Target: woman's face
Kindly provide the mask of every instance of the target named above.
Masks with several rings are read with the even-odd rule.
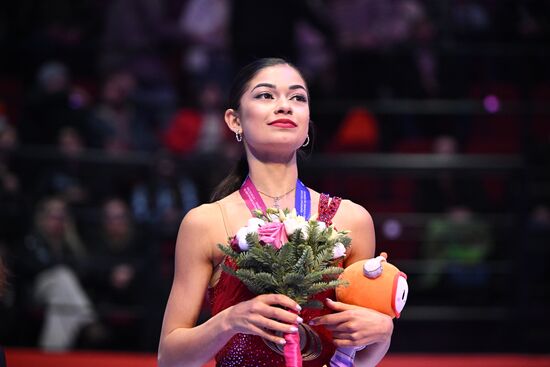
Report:
[[[63,202],[54,199],[48,202],[40,216],[39,220],[39,224],[41,232],[47,237],[55,238],[59,238],[63,237],[68,221],[68,216],[65,205]]]
[[[274,153],[281,152],[294,152],[303,144],[307,137],[310,113],[308,95],[305,82],[297,71],[289,65],[284,64],[268,67],[261,70],[249,83],[240,101],[240,108],[237,114],[244,139],[248,149]]]

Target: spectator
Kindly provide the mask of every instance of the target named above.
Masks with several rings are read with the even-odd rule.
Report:
[[[123,70],[110,72],[106,77],[101,89],[99,104],[95,107],[91,116],[90,129],[95,137],[93,146],[103,149],[111,154],[124,153],[141,148],[141,143],[149,138],[141,136],[146,133],[139,130],[137,125],[134,95],[136,91],[136,79],[130,72]]]
[[[44,321],[38,343],[40,348],[47,350],[68,350],[76,346],[77,337],[87,327],[94,325],[97,319],[92,303],[81,284],[79,271],[86,257],[86,252],[83,244],[73,223],[65,202],[61,199],[53,197],[47,197],[38,203],[35,214],[35,224],[33,230],[26,236],[18,257],[18,276],[24,283],[19,285],[29,291],[28,298],[22,301],[27,308],[31,302],[44,307]]]
[[[444,285],[455,288],[479,290],[489,285],[489,270],[486,263],[493,250],[493,237],[490,226],[486,221],[477,214],[479,210],[485,209],[483,192],[480,188],[481,184],[474,179],[451,171],[442,171],[420,183],[420,193],[416,195],[418,211],[434,213],[433,217],[427,222],[421,252],[423,258],[429,260],[424,276],[420,278],[420,288],[425,289],[433,289]],[[441,136],[434,140],[433,152],[437,155],[450,158],[458,152],[458,143],[452,136]]]
[[[210,80],[214,79],[225,89],[229,84],[231,64],[229,49],[229,16],[231,4],[229,0],[188,0],[183,8],[179,20],[179,25],[186,38],[188,44],[184,51],[183,59],[184,67],[192,81],[192,88],[197,89]]]
[[[143,223],[153,228],[163,238],[168,238],[173,242],[177,233],[178,228],[182,218],[190,209],[197,205],[199,201],[197,189],[192,179],[184,174],[178,172],[175,161],[167,155],[161,154],[157,159],[153,167],[153,171],[146,180],[138,183],[134,186],[131,196],[131,204],[133,213],[136,219],[139,223]]]
[[[38,169],[39,177],[36,181],[36,187],[34,188],[37,197],[53,195],[60,197],[69,205],[74,208],[80,209],[90,206],[93,199],[93,192],[98,190],[98,179],[87,167],[82,159],[85,147],[82,137],[77,130],[71,127],[62,127],[59,132],[57,145],[57,149],[60,155],[59,159],[49,164],[43,165]]]
[[[450,287],[454,290],[481,289],[489,285],[489,269],[486,263],[493,248],[493,240],[489,225],[469,208],[464,206],[457,206],[446,209],[446,212],[431,219],[427,224],[422,252],[423,258],[430,260],[420,281],[421,289],[433,289],[440,286]]]
[[[415,207],[417,211],[428,213],[440,213],[452,207],[467,207],[471,209],[475,212],[486,211],[488,207],[487,199],[481,183],[475,175],[471,175],[461,174],[457,171],[447,170],[443,169],[426,178],[420,179],[418,187],[418,192],[414,195]],[[441,135],[434,139],[432,152],[444,158],[446,157],[450,159],[459,152],[458,142],[454,137],[447,135]]]
[[[166,7],[166,2],[151,0],[116,0],[108,4],[104,31],[102,41],[102,51],[100,57],[100,70],[105,73],[115,70],[126,70],[136,77],[137,87],[134,94],[136,111],[135,115],[135,121],[132,125],[133,130],[138,129],[141,140],[137,149],[146,150],[154,150],[159,146],[157,137],[164,129],[169,117],[175,110],[177,96],[172,80],[176,79],[167,66],[168,50],[173,46],[181,46],[183,37],[176,21],[169,18]]]
[[[215,81],[210,81],[199,87],[198,98],[198,107],[182,107],[172,118],[167,129],[162,136],[163,145],[170,151],[175,154],[182,155],[187,155],[191,153],[227,153],[227,150],[232,146],[226,142],[232,137],[227,134],[223,120],[219,118],[222,108],[222,94],[220,84]]]
[[[84,91],[73,86],[68,69],[64,64],[57,62],[49,62],[42,65],[38,73],[36,85],[29,97],[24,108],[25,114],[22,118],[22,122],[17,125],[19,138],[23,144],[42,145],[55,145],[61,129],[68,126],[77,130],[84,140],[88,140],[88,133],[86,123],[88,119],[88,109],[89,97]]]
[[[134,225],[128,206],[121,198],[112,198],[105,201],[102,207],[99,235],[94,240],[95,245],[91,253],[88,280],[98,312],[104,325],[108,326],[112,340],[108,348],[117,348],[136,349],[143,326],[143,322],[148,316],[144,306],[145,301],[150,295],[147,278],[154,278],[158,270],[151,251],[154,247],[147,236]]]

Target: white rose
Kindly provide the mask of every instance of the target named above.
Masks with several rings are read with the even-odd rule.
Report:
[[[305,240],[307,240],[309,236],[309,223],[305,221],[299,223],[299,227],[301,230]]]
[[[346,249],[344,245],[341,243],[339,242],[335,244],[333,248],[333,259],[341,258],[346,256]]]
[[[236,236],[238,240],[238,245],[241,251],[246,251],[249,249],[249,245],[247,241],[246,242],[246,237],[249,233],[253,233],[257,232],[253,229],[248,227],[242,227],[242,228],[238,230]]]
[[[273,213],[268,213],[267,216],[271,222],[281,222],[280,218],[279,217],[278,212],[277,214]]]
[[[287,219],[283,222],[284,224],[287,236],[289,236],[293,234],[296,230],[300,228],[299,225],[298,221],[294,219],[291,219],[287,217]]]
[[[326,229],[327,227],[325,222],[319,221],[320,222],[316,222],[318,223],[318,227],[319,231],[322,231]]]
[[[248,220],[247,227],[249,227],[251,229],[256,229],[261,226],[265,224],[265,221],[259,218],[251,218]]]
[[[284,223],[287,236],[289,236],[297,230],[301,230],[304,237],[306,240],[308,237],[308,223],[304,217],[295,215],[291,214],[287,216],[285,221],[282,223]],[[293,210],[295,214],[295,209],[293,209]]]

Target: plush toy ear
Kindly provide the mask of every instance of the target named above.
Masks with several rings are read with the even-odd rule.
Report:
[[[365,276],[370,279],[374,279],[380,276],[381,275],[383,270],[382,266],[382,262],[386,262],[386,257],[382,256],[377,257],[365,260],[363,267],[363,271],[364,275]]]

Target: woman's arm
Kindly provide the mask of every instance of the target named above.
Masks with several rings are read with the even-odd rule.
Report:
[[[289,298],[281,295],[263,295],[228,308],[199,326],[194,326],[199,314],[203,297],[212,273],[212,263],[215,239],[212,235],[212,221],[217,215],[212,206],[204,205],[189,212],[182,222],[178,236],[176,248],[175,273],[172,287],[165,313],[161,335],[158,357],[160,367],[179,366],[201,366],[208,362],[228,341],[236,333],[255,334],[280,344],[284,339],[264,329],[269,329],[284,332],[292,332],[291,328],[296,321],[297,316],[274,305],[281,305],[288,308],[298,308],[297,304]]]
[[[391,317],[374,310],[338,302],[327,300],[325,305],[337,312],[311,320],[316,325],[323,325],[332,332],[334,344],[338,347],[362,346],[366,345],[368,347],[356,353],[355,366],[375,366],[385,355],[389,347],[393,330],[393,323]],[[371,215],[361,206],[348,201],[343,201],[339,214],[335,219],[338,229],[349,229],[352,240],[352,245],[345,262],[346,267],[360,260],[373,257],[375,252],[375,237],[374,226]]]

